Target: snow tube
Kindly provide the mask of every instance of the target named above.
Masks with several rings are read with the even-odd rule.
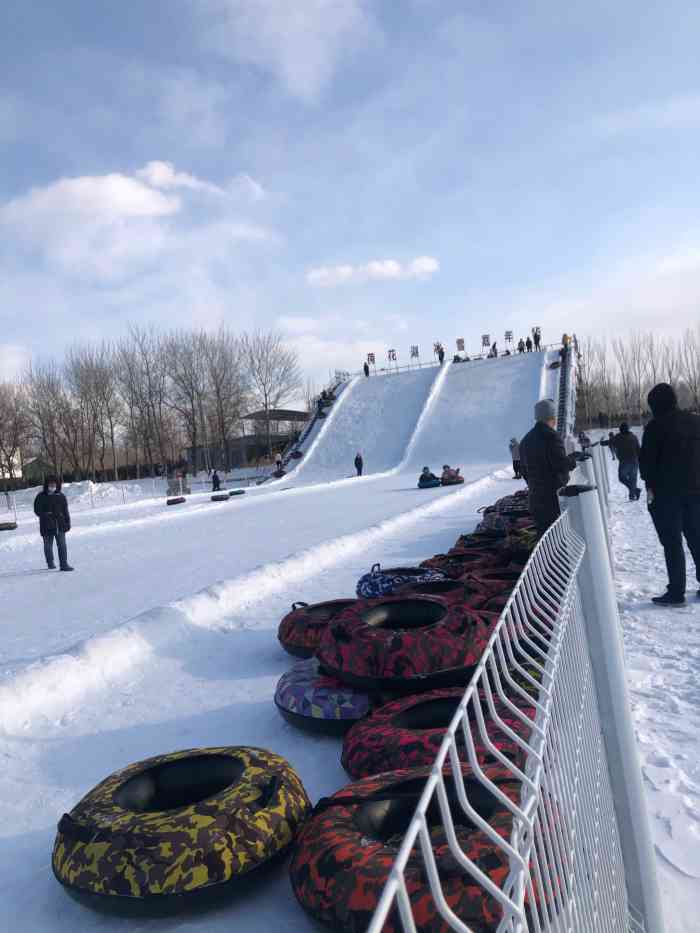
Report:
[[[430,771],[430,768],[388,772],[350,784],[330,798],[320,800],[299,836],[290,865],[290,877],[295,896],[308,913],[337,932],[365,933],[392,868]],[[476,931],[495,930],[503,913],[497,902],[461,868],[450,853],[436,798],[426,813],[435,858],[446,902],[462,922]],[[467,819],[459,803],[453,776],[444,777],[459,847],[501,889],[509,873],[508,855]],[[445,933],[448,929],[433,900],[419,846],[415,847],[403,872],[416,926],[423,933]],[[463,779],[470,804],[500,837],[509,841],[512,829],[512,813],[482,785],[467,776]],[[492,776],[505,796],[517,803],[521,787],[503,769]],[[382,929],[384,933],[400,933],[404,928],[394,907]]]
[[[431,582],[415,584],[408,583],[398,589],[395,594],[406,597],[410,595],[429,596],[436,598],[443,602],[450,603],[454,602],[480,609],[488,599],[489,594],[468,582],[457,580],[446,579]]]
[[[446,575],[440,571],[422,566],[416,567],[401,567],[382,569],[378,563],[373,565],[369,573],[363,575],[359,580],[356,587],[357,597],[365,599],[371,599],[389,595],[393,593],[400,587],[408,583],[422,583],[433,582],[446,579]]]
[[[431,766],[438,752],[446,731],[464,695],[462,687],[432,691],[395,700],[373,711],[367,718],[353,726],[344,739],[341,763],[352,778],[360,778],[397,769]],[[496,748],[520,768],[524,765],[526,754],[519,744],[499,728],[489,714],[486,702],[483,698],[482,707],[488,737]],[[472,703],[468,706],[478,763],[482,766],[500,765],[480,736]],[[494,700],[496,711],[503,722],[526,742],[530,733],[530,725],[520,719],[499,701]],[[530,719],[534,718],[534,707],[527,707],[521,712]],[[467,761],[464,747],[463,761]]]
[[[291,460],[292,459],[301,459],[303,456],[303,451],[299,450],[294,450],[290,455]]]
[[[441,480],[441,485],[444,486],[458,485],[464,483],[464,477],[460,476],[456,476],[449,479]]]
[[[461,554],[439,554],[422,562],[421,566],[430,569],[440,571],[447,577],[451,579],[459,579],[472,569],[497,566],[501,560],[491,552],[484,550]]]
[[[60,820],[52,858],[54,877],[73,894],[96,908],[163,904],[171,898],[178,902],[207,893],[248,874],[288,848],[311,808],[301,781],[285,759],[266,750],[248,747],[219,747],[186,750],[159,756],[128,766],[105,779]]]
[[[441,484],[440,479],[436,477],[437,478],[426,480],[422,480],[422,478],[419,478],[417,485],[418,488],[422,489],[439,487]]]
[[[230,497],[239,496],[245,495],[245,490],[243,489],[233,489],[228,492],[228,496]]]
[[[166,504],[169,506],[181,504],[187,501],[184,496],[178,496],[176,497],[171,497],[166,500]]]
[[[286,614],[281,621],[278,630],[278,639],[283,647],[289,654],[302,658],[312,657],[318,647],[323,630],[341,611],[354,603],[355,599],[338,599],[312,604],[298,602],[292,603],[292,611]]]
[[[275,693],[274,701],[281,715],[294,725],[311,731],[342,735],[357,721],[367,715],[373,705],[369,695],[322,673],[317,660],[312,658],[297,663],[279,679]]]
[[[17,522],[12,521],[8,522],[0,522],[0,531],[7,531],[16,530],[18,526],[17,527]]]
[[[216,493],[211,496],[211,502],[225,502],[229,501],[229,493]]]
[[[368,689],[385,689],[405,693],[465,683],[478,663],[498,617],[493,614],[452,603],[448,605],[435,598],[419,596],[398,596],[386,598],[369,606],[361,602],[341,613],[323,634],[317,655],[323,669],[332,676],[351,684]]]

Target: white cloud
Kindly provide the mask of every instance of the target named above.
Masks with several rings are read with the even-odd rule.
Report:
[[[203,28],[207,43],[219,52],[237,62],[247,63],[272,73],[292,95],[308,102],[315,102],[332,78],[341,58],[376,37],[376,27],[366,9],[364,0],[208,0],[203,4],[197,4],[197,9],[204,11]]]
[[[439,261],[433,257],[421,256],[405,264],[390,259],[374,260],[359,266],[348,265],[324,266],[309,270],[306,276],[307,284],[319,287],[330,287],[347,284],[360,284],[369,281],[395,281],[416,279],[421,280],[431,278],[439,269]]]
[[[608,114],[596,120],[594,126],[599,133],[611,136],[642,131],[657,130],[669,130],[691,128],[700,126],[700,95],[681,95],[671,98]]]
[[[131,176],[120,174],[61,179],[43,188],[36,188],[0,207],[0,227],[7,231],[6,243],[17,244],[38,255],[56,272],[69,277],[106,283],[128,279],[176,257],[184,263],[227,261],[234,243],[271,241],[275,236],[265,228],[233,213],[234,204],[220,197],[215,204],[216,212],[190,213],[190,200],[204,193],[224,194],[222,189],[185,172],[178,172],[171,163],[153,161]]]
[[[21,375],[29,361],[30,355],[26,347],[16,344],[4,343],[0,343],[0,382],[5,381],[12,381]]]
[[[283,332],[294,334],[299,334],[310,333],[317,330],[322,326],[322,322],[318,319],[310,317],[283,315],[277,319],[277,325]]]

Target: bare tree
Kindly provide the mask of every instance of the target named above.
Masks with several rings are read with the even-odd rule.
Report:
[[[3,381],[0,385],[0,474],[11,480],[21,476],[21,462],[28,438],[30,425],[26,394],[22,386]]]
[[[677,385],[680,374],[680,360],[678,346],[673,338],[667,338],[662,343],[662,371],[664,380],[675,388]]]
[[[613,352],[617,363],[622,397],[623,410],[623,414],[627,416],[631,413],[633,404],[634,393],[633,388],[632,361],[630,348],[627,341],[621,338],[617,338],[612,341]]]
[[[264,413],[268,456],[272,455],[271,436],[271,419],[270,412],[288,400],[301,386],[301,375],[296,351],[285,346],[281,336],[273,332],[266,333],[258,331],[243,337],[242,346],[249,378],[250,393],[254,401]]]
[[[231,442],[236,425],[240,422],[246,387],[243,368],[241,344],[223,325],[216,334],[205,336],[203,347],[206,370],[209,420],[211,427],[211,434],[215,437],[224,457],[224,468],[228,471],[231,465]]]
[[[27,388],[27,406],[29,421],[30,436],[35,442],[41,455],[60,476],[63,471],[63,457],[60,439],[60,429],[59,408],[63,404],[64,394],[63,380],[58,366],[53,362],[39,363],[30,364],[24,380]]]
[[[181,331],[171,333],[165,340],[163,345],[169,382],[168,404],[181,418],[189,446],[191,447],[195,472],[197,469],[197,459],[200,440],[204,440],[204,424],[203,409],[206,390],[206,378],[205,335],[201,332],[188,332]]]
[[[595,377],[597,365],[596,342],[592,337],[588,336],[583,338],[579,346],[580,357],[579,355],[577,374],[577,388],[584,415],[585,423],[590,425],[592,418],[593,395],[595,388]]]
[[[695,331],[689,329],[684,332],[679,351],[679,366],[682,377],[689,391],[692,407],[696,412],[700,412],[700,327]]]
[[[631,334],[628,344],[628,352],[630,376],[630,387],[633,406],[633,413],[637,418],[640,423],[643,408],[642,397],[645,386],[647,375],[647,359],[644,338],[638,334]]]
[[[646,355],[646,366],[648,378],[651,384],[654,385],[660,381],[659,376],[662,366],[662,347],[656,336],[653,332],[648,332],[643,338],[645,357]]]

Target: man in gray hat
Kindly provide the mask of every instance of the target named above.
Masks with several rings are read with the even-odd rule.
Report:
[[[556,430],[556,414],[554,401],[550,399],[542,399],[536,403],[534,411],[536,424],[520,442],[521,469],[529,487],[529,506],[540,537],[561,514],[557,491],[568,483],[570,471],[575,468],[575,457],[566,454],[563,440]]]

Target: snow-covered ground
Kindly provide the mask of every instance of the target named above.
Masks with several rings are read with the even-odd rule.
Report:
[[[688,602],[685,608],[659,609],[649,600],[665,591],[667,580],[663,555],[644,501],[628,502],[627,490],[617,482],[615,464],[609,463],[612,481],[612,526],[618,595],[624,635],[632,708],[652,828],[668,933],[689,933],[700,928],[698,913],[700,906],[700,601],[697,597],[692,560],[688,554]]]

